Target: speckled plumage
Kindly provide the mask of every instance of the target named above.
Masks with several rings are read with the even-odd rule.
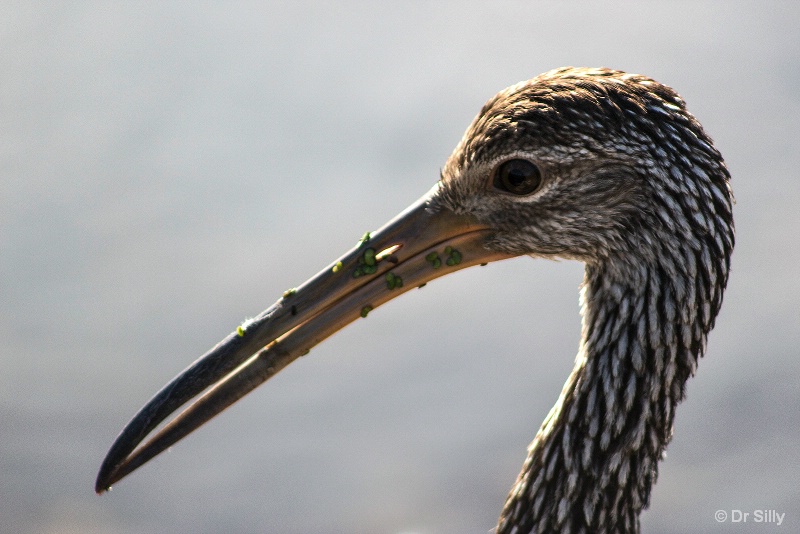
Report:
[[[508,496],[496,530],[498,534],[557,533],[630,533],[639,531],[639,514],[647,505],[660,460],[671,437],[675,407],[684,398],[686,381],[694,372],[723,299],[734,242],[730,177],[719,153],[676,92],[646,77],[604,69],[562,68],[503,90],[485,105],[442,170],[441,181],[416,202],[305,283],[287,292],[272,306],[240,326],[156,393],[120,432],[102,463],[94,488],[100,493],[193,431],[333,333],[404,292],[450,272],[519,255],[576,259],[587,264],[581,293],[583,328],[576,364],[558,400],[532,442],[523,469]],[[160,429],[154,430],[184,404],[190,404]]]
[[[470,213],[498,231],[489,247],[533,256],[574,258],[587,263],[581,297],[583,322],[582,337],[575,366],[559,398],[531,444],[525,464],[505,503],[497,529],[497,534],[639,532],[639,513],[647,507],[662,455],[671,437],[676,405],[684,398],[686,380],[694,373],[720,306],[728,277],[734,238],[730,177],[719,152],[675,91],[646,77],[605,69],[561,68],[503,90],[485,105],[442,170],[442,202],[456,213]],[[543,185],[531,196],[514,196],[486,190],[486,178],[499,161],[520,156],[535,162],[542,171]]]

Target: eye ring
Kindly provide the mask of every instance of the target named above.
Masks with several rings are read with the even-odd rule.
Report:
[[[520,196],[528,195],[539,189],[542,183],[542,179],[541,172],[536,164],[526,159],[516,158],[502,162],[495,170],[493,180],[493,186],[497,189],[509,193]]]

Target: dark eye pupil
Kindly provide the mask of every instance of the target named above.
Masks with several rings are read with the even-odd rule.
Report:
[[[496,173],[494,181],[494,186],[504,191],[518,195],[525,195],[531,193],[537,189],[541,183],[541,175],[537,166],[528,160],[520,159],[512,159],[501,164]]]

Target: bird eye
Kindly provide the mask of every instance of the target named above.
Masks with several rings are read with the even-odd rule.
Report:
[[[526,195],[531,193],[538,189],[542,182],[540,170],[534,163],[524,159],[511,159],[503,163],[496,169],[493,181],[493,185],[498,189],[517,195]]]

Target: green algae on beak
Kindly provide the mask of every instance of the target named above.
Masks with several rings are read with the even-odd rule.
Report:
[[[292,288],[285,291],[282,296],[285,300],[286,299],[297,293],[297,289],[296,288]]]
[[[375,274],[378,268],[377,265],[378,259],[374,248],[367,248],[364,252],[358,259],[358,266],[353,273],[353,277],[357,278],[362,275],[367,274]]]
[[[454,266],[460,264],[462,260],[462,256],[460,252],[449,246],[445,248],[445,253],[448,257],[445,263],[449,266]]]
[[[371,238],[371,232],[368,231],[363,235],[359,241],[356,246],[360,246],[367,243]]]
[[[444,248],[444,254],[446,257],[445,264],[452,267],[460,264],[463,258],[461,252],[449,245]],[[442,260],[437,252],[433,251],[428,254],[425,258],[428,263],[435,269],[441,268]]]
[[[390,290],[403,287],[403,281],[401,277],[396,275],[391,272],[386,272],[385,279],[387,283],[387,288]]]
[[[214,417],[319,343],[358,318],[366,318],[372,310],[413,288],[419,287],[436,278],[479,263],[509,258],[514,255],[489,250],[486,245],[493,231],[468,215],[456,214],[437,202],[438,186],[376,232],[364,234],[357,245],[300,286],[287,290],[277,302],[254,318],[245,320],[230,334],[168,383],[146,403],[117,436],[101,466],[95,484],[95,491],[101,493]]]
[[[426,261],[430,263],[434,269],[438,269],[441,265],[441,260],[436,252],[434,251],[425,256]]]

